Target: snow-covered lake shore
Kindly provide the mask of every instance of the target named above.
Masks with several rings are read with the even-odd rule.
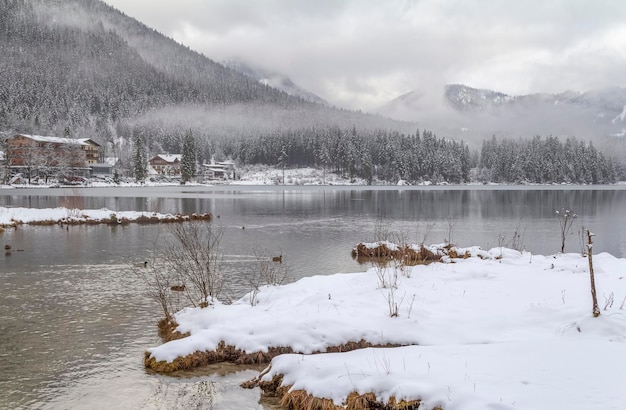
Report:
[[[474,408],[514,409],[618,409],[626,399],[626,392],[621,385],[626,375],[626,261],[604,253],[593,256],[601,313],[597,319],[592,316],[588,258],[576,253],[543,256],[502,248],[486,251],[473,247],[457,249],[458,255],[471,254],[469,258],[425,265],[372,268],[366,272],[313,276],[282,286],[267,286],[228,305],[217,302],[205,309],[191,308],[178,312],[175,317],[181,333],[189,332],[190,336],[149,349],[147,362],[167,363],[195,353],[213,351],[224,345],[249,353],[285,348],[295,353],[276,356],[257,382],[269,389],[282,385],[288,401],[299,395],[330,400],[338,409],[345,405],[350,395],[362,398],[371,393],[380,403],[420,401],[425,408],[461,409]],[[350,352],[311,354],[361,340],[376,346],[399,345],[404,347],[358,349]]]
[[[310,185],[314,186],[325,185],[337,185],[360,186],[368,185],[365,180],[358,178],[347,178],[332,172],[327,172],[321,169],[311,168],[278,169],[274,167],[262,166],[252,166],[244,169],[236,180],[225,179],[207,180],[202,182],[190,181],[184,184],[190,186],[202,186],[223,185],[244,186],[248,185],[263,186],[283,185],[292,186],[299,186]],[[116,183],[111,179],[93,178],[74,185],[64,185],[51,181],[47,183],[35,183],[29,184],[25,181],[19,184],[7,185],[0,184],[0,189],[46,188],[57,188],[61,187],[68,188],[99,187],[127,187],[176,186],[181,184],[179,179],[173,178],[168,180],[157,176],[151,176],[142,181],[137,181],[132,178],[124,178]],[[397,185],[386,181],[376,181],[380,185]],[[405,185],[404,180],[399,185]]]

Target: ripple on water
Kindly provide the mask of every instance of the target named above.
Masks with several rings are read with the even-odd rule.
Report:
[[[5,291],[0,297],[3,315],[10,320],[2,322],[3,332],[7,337],[0,339],[0,350],[6,371],[0,376],[0,387],[4,393],[0,399],[0,408],[23,409],[106,409],[114,408],[145,409],[268,409],[268,404],[259,404],[260,391],[241,389],[238,384],[257,375],[257,370],[241,370],[236,367],[218,370],[214,369],[188,373],[173,377],[146,373],[142,361],[144,350],[159,343],[154,325],[157,308],[150,300],[144,297],[140,282],[128,272],[127,265],[65,265],[46,267],[36,272],[5,275],[0,273],[0,280],[8,278]]]

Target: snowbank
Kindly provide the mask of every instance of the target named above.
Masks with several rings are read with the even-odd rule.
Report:
[[[67,208],[63,207],[42,209],[30,208],[14,208],[0,207],[0,226],[15,226],[21,224],[57,224],[59,223],[68,224],[125,223],[132,222],[153,223],[164,222],[178,222],[193,219],[210,219],[210,213],[200,214],[185,215],[175,214],[165,214],[149,212],[125,211],[112,211],[105,208],[97,210],[86,210]]]
[[[309,277],[288,285],[262,288],[258,294],[248,294],[230,306],[217,303],[205,309],[187,309],[176,314],[180,333],[190,332],[191,336],[149,349],[148,355],[155,361],[169,362],[198,351],[212,351],[222,343],[247,352],[264,352],[271,348],[286,347],[298,353],[276,356],[260,380],[266,384],[279,375],[285,386],[342,404],[350,393],[375,393],[377,400],[421,400],[427,410],[437,405],[447,409],[486,408],[567,409],[620,408],[626,397],[626,390],[620,386],[626,378],[626,260],[603,254],[594,255],[596,282],[602,316],[593,319],[587,259],[579,254],[537,255],[501,248],[478,252],[475,247],[466,249],[470,254],[482,256],[404,268],[372,268],[366,272]],[[346,353],[307,354],[325,351],[330,347],[362,340],[378,345],[397,344],[407,347],[361,349]]]

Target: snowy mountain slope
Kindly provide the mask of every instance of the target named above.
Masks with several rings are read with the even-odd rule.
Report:
[[[228,139],[235,136],[250,135],[296,126],[327,126],[352,127],[356,124],[376,128],[405,130],[406,126],[402,123],[377,116],[337,109],[321,104],[323,100],[299,87],[285,76],[266,73],[257,81],[184,46],[99,0],[14,0],[0,2],[0,130],[12,130],[41,135],[87,134],[96,136],[101,141],[114,139],[119,133],[130,134],[133,128],[141,127],[150,140],[157,134],[173,135],[182,129],[193,128],[195,135],[210,135]],[[176,141],[158,148],[173,152],[178,151]],[[267,125],[262,131],[255,125],[260,122]]]
[[[455,84],[445,86],[445,96],[449,103],[459,110],[482,110],[501,106],[515,99],[516,98],[499,92],[488,90],[471,88],[463,85]]]
[[[242,61],[229,60],[222,63],[223,65],[238,72],[256,80],[260,83],[282,91],[289,95],[299,97],[305,100],[325,105],[328,105],[327,101],[315,94],[302,88],[296,84],[287,76],[283,74],[254,67]]]

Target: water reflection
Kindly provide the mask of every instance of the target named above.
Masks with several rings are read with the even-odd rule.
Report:
[[[257,376],[264,366],[253,366],[245,368],[231,364],[216,364],[203,368],[179,373],[168,376],[155,375],[156,384],[153,386],[152,393],[144,402],[140,408],[147,409],[226,409],[267,409],[278,408],[276,400],[268,399],[259,402],[259,389],[241,389],[240,384]]]

